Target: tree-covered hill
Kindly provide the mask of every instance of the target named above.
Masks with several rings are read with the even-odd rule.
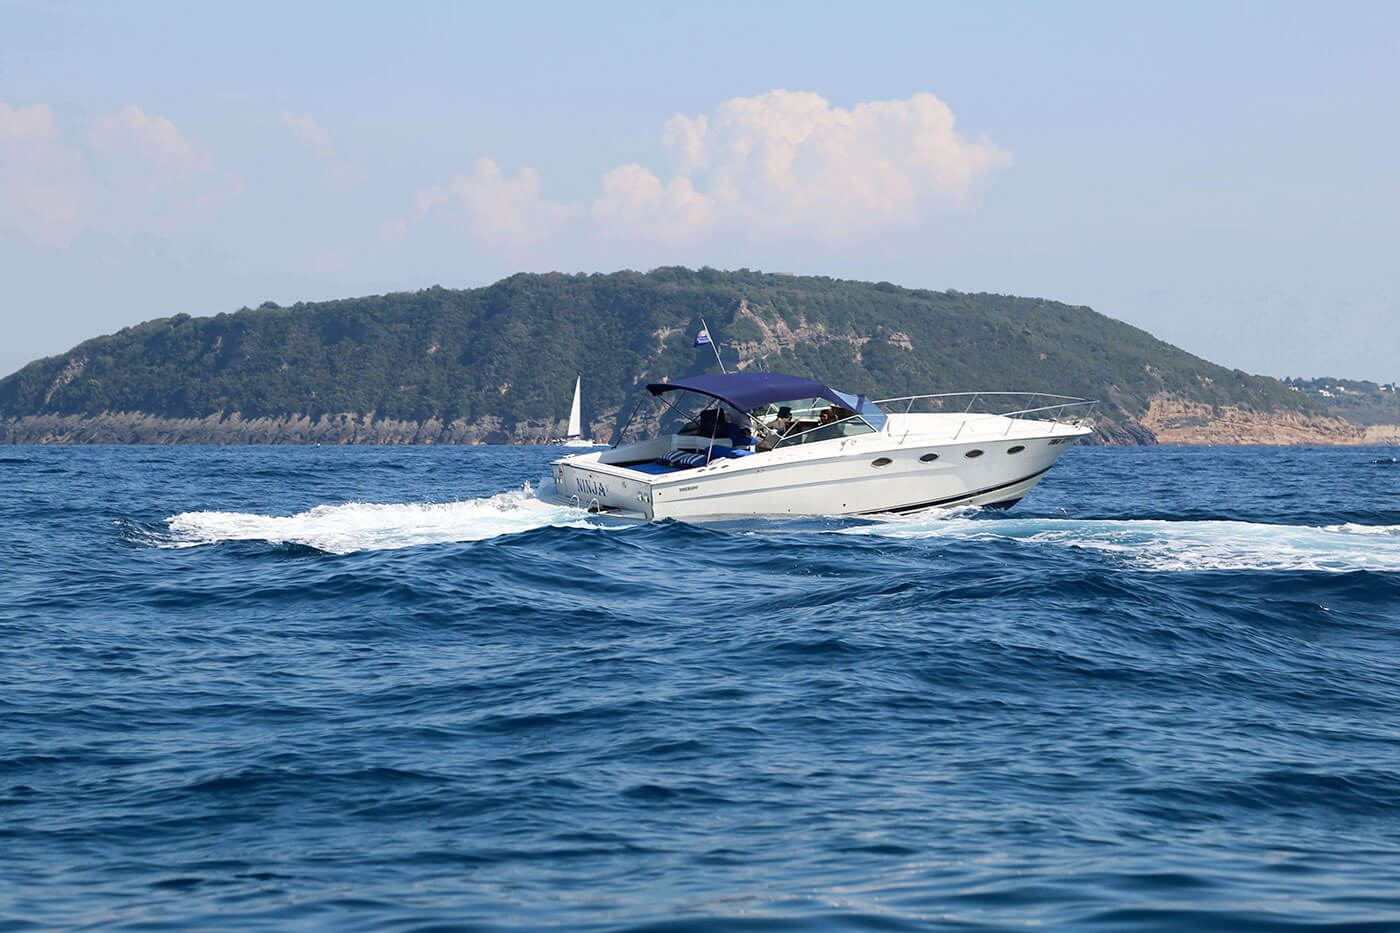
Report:
[[[274,304],[201,318],[184,314],[148,322],[84,342],[70,352],[30,364],[0,382],[0,416],[143,414],[184,420],[238,412],[243,419],[354,415],[414,422],[491,423],[503,437],[518,439],[554,429],[567,411],[575,373],[584,374],[586,408],[601,436],[644,382],[706,370],[715,364],[709,349],[693,349],[694,335],[704,317],[732,367],[761,368],[812,376],[841,388],[881,396],[978,389],[1034,390],[1100,398],[1108,423],[1130,427],[1146,413],[1153,397],[1166,395],[1204,405],[1314,414],[1324,411],[1319,402],[1278,382],[1212,364],[1088,308],[1039,299],[907,289],[885,283],[670,267],[646,273],[517,275],[472,291],[440,288],[279,308]]]
[[[1366,380],[1356,380],[1333,377],[1307,379],[1295,378],[1284,379],[1285,384],[1297,391],[1305,393],[1322,404],[1334,414],[1361,425],[1400,424],[1400,386],[1393,382],[1381,384]]]

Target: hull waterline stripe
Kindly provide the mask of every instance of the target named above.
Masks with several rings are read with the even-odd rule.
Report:
[[[1039,478],[1049,471],[1050,466],[1045,469],[1021,478],[995,486],[979,490],[963,493],[947,498],[868,512],[858,514],[875,514],[900,513],[938,506],[954,504],[959,501],[976,497],[1012,487]]]

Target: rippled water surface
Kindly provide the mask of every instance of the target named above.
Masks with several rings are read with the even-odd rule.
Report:
[[[872,519],[630,525],[536,502],[522,486],[545,475],[549,448],[6,448],[0,460],[0,928],[425,930],[608,929],[1400,929],[1400,472],[1391,449],[1073,449],[1018,508]]]

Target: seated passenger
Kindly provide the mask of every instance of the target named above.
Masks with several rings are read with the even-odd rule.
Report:
[[[780,406],[776,418],[766,426],[766,430],[756,445],[756,451],[761,452],[772,450],[782,438],[794,429],[791,406]]]
[[[780,406],[776,419],[768,425],[779,437],[784,435],[790,431],[793,425],[792,411],[789,406]]]

